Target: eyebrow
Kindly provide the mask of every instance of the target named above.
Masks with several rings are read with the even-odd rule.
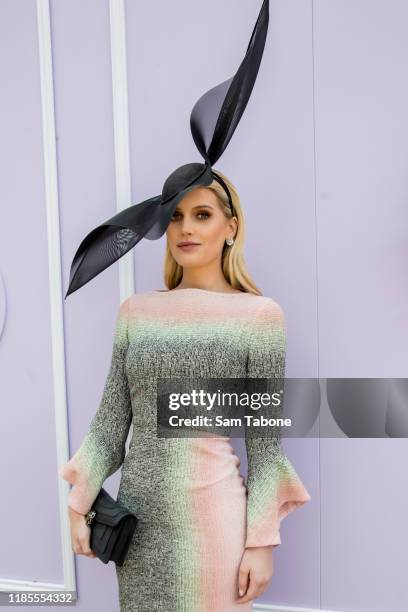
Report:
[[[203,208],[207,208],[211,209],[214,208],[210,205],[204,204],[200,204],[202,205],[197,205],[192,207],[192,209]],[[181,211],[180,210],[177,206],[176,209],[177,210]]]

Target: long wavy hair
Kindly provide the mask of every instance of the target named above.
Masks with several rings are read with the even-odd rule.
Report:
[[[247,269],[244,259],[243,251],[245,236],[245,226],[243,213],[239,196],[234,186],[228,178],[221,171],[216,170],[227,185],[231,195],[233,206],[238,223],[233,245],[229,246],[224,242],[221,259],[222,271],[226,280],[233,288],[259,295],[263,295],[256,285]],[[167,239],[164,263],[164,283],[169,290],[176,288],[182,279],[183,273],[183,269],[174,258],[170,250],[168,241]],[[215,194],[221,209],[227,218],[232,218],[232,215],[227,196],[223,188],[215,179],[207,188],[212,190]]]

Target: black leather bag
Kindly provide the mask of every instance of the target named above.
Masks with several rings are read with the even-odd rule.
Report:
[[[94,502],[90,511],[85,516],[87,524],[91,527],[90,546],[100,560],[106,564],[111,560],[120,566],[124,563],[137,523],[137,518],[122,505],[113,499],[106,490],[102,488]]]

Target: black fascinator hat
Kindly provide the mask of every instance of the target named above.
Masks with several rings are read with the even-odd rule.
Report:
[[[235,75],[211,89],[201,96],[192,109],[190,120],[190,125],[193,138],[199,152],[204,159],[204,163],[193,162],[180,166],[169,175],[164,183],[161,194],[124,209],[91,231],[83,240],[78,248],[71,265],[69,285],[65,298],[84,285],[124,255],[142,239],[156,240],[160,238],[166,231],[178,202],[190,191],[198,186],[209,186],[215,179],[221,184],[227,195],[232,210],[232,199],[227,186],[220,176],[211,167],[217,162],[225,150],[244,112],[252,92],[261,63],[267,35],[269,20],[269,0],[264,0],[244,58]]]

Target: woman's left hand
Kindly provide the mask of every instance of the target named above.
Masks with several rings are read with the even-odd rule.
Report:
[[[273,558],[272,553],[273,545],[260,547],[251,547],[245,548],[244,553],[241,559],[238,576],[238,595],[237,603],[246,603],[260,596],[266,589],[273,575]]]

